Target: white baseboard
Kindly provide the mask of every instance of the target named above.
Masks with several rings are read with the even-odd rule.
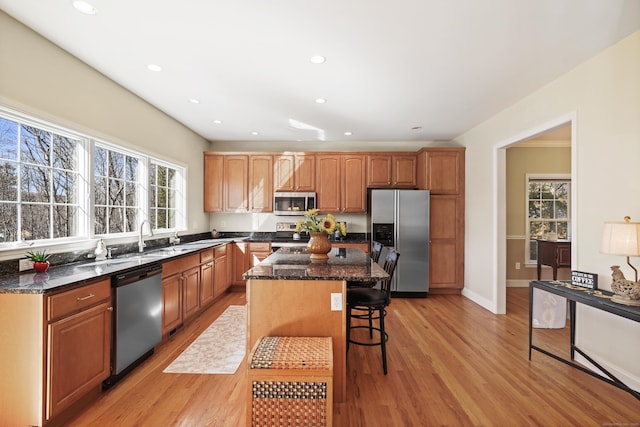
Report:
[[[497,314],[497,307],[495,302],[491,300],[485,298],[475,293],[470,291],[463,287],[462,295],[467,298],[486,309],[495,314]]]

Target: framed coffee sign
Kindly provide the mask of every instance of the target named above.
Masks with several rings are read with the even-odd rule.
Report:
[[[590,273],[571,270],[571,285],[596,290],[597,288],[597,284],[598,278],[597,274]]]

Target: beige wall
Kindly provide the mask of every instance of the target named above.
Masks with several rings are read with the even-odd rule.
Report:
[[[208,217],[203,211],[202,197],[203,151],[210,150],[210,144],[201,137],[61,49],[0,11],[0,104],[67,128],[185,166],[187,171],[187,226],[189,232],[202,232],[209,229]]]
[[[473,129],[458,137],[456,141],[467,147],[467,159],[466,184],[466,214],[465,295],[492,311],[504,312],[504,272],[506,231],[504,197],[500,192],[504,187],[504,147],[524,135],[532,135],[544,125],[551,127],[569,119],[574,121],[572,159],[574,208],[573,215],[573,266],[576,270],[598,273],[600,288],[610,289],[610,265],[624,263],[622,257],[599,254],[601,230],[605,221],[621,219],[625,214],[640,220],[640,169],[638,163],[640,155],[640,37],[640,32],[636,32]],[[628,337],[638,337],[638,324],[581,306],[578,311],[578,330],[577,343],[588,353],[640,389],[640,367],[637,363],[637,356],[640,352],[640,341]]]
[[[507,202],[506,213],[507,252],[506,277],[508,286],[528,286],[528,281],[537,279],[537,269],[532,265],[526,266],[526,235],[526,174],[571,174],[571,146],[556,147],[550,146],[530,146],[529,144],[535,145],[538,141],[534,139],[518,146],[511,147],[506,150],[506,198]],[[570,269],[559,269],[557,278],[562,279],[570,278]],[[540,278],[545,279],[552,279],[551,268],[544,267]],[[565,145],[570,144],[570,141],[557,141],[557,143]],[[549,145],[551,141],[541,141],[539,145]],[[520,269],[516,269],[516,263],[520,264]]]

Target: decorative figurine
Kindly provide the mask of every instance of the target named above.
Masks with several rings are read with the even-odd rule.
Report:
[[[612,271],[612,278],[611,289],[616,294],[612,297],[612,301],[622,304],[632,306],[640,306],[640,283],[625,279],[623,272],[620,270],[620,266],[614,265],[610,267]]]

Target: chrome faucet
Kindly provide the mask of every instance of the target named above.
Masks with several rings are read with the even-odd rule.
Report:
[[[140,253],[144,251],[144,247],[146,247],[146,244],[143,240],[143,227],[146,222],[149,226],[149,236],[153,236],[153,232],[152,231],[150,222],[147,220],[143,220],[140,225],[139,232],[139,240],[138,244],[139,250]]]

